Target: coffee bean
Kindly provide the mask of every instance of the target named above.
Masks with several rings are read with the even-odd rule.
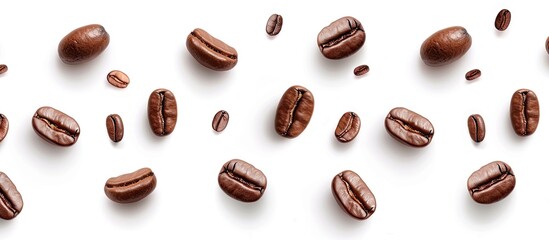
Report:
[[[300,135],[306,128],[312,116],[314,109],[314,98],[312,93],[304,87],[296,85],[288,88],[281,98],[277,108],[275,120],[275,129],[278,134],[284,137],[290,138],[294,138]]]
[[[70,116],[54,108],[45,106],[38,109],[35,113],[32,120],[32,125],[35,132],[46,141],[61,146],[70,146],[77,142],[80,132],[80,128],[77,122]]]
[[[548,37],[545,42],[545,48],[547,53],[549,54],[549,37]]]
[[[23,200],[21,195],[14,184],[6,174],[0,171],[0,218],[7,220],[13,219],[22,211],[23,205]]]
[[[109,72],[107,76],[107,80],[111,85],[116,87],[119,88],[126,88],[130,82],[130,80],[128,76],[123,72],[118,70],[114,70],[110,72]]]
[[[212,127],[214,131],[219,132],[223,131],[226,127],[228,123],[229,119],[229,113],[223,110],[221,110],[217,112],[213,119],[212,123]]]
[[[366,35],[363,27],[359,21],[353,17],[348,16],[339,19],[333,22],[329,25],[323,28],[319,33],[317,37],[317,44],[322,54],[329,59],[341,59],[349,56],[357,52],[365,43]]]
[[[360,129],[361,123],[359,116],[356,113],[352,112],[347,112],[342,115],[342,116],[339,121],[335,131],[335,135],[337,140],[343,143],[349,142],[353,140],[358,134]]]
[[[255,202],[261,198],[267,186],[267,180],[263,172],[252,165],[240,159],[234,159],[225,163],[221,169],[217,179],[220,187],[226,194],[235,199],[244,202]]]
[[[121,141],[124,135],[124,126],[121,117],[117,114],[112,114],[106,117],[106,124],[107,132],[109,137],[113,142],[117,142]]]
[[[481,76],[481,71],[478,69],[474,69],[469,71],[465,74],[465,76],[466,80],[470,81],[476,79]]]
[[[370,69],[368,65],[360,65],[356,67],[353,72],[355,76],[361,76],[369,72]]]
[[[485,124],[483,119],[481,115],[477,114],[472,114],[474,115],[470,115],[467,121],[468,128],[471,139],[476,142],[481,142],[484,140],[485,134]]]
[[[110,41],[110,37],[103,26],[96,24],[91,24],[75,29],[65,36],[60,42],[58,46],[58,53],[61,60],[67,64],[74,65],[84,63],[92,60],[101,54],[107,47]]]
[[[163,136],[168,135],[172,133],[176,125],[177,119],[177,105],[175,97],[173,93],[169,90],[160,88],[154,91],[150,94],[148,102],[148,116],[149,124],[154,134],[158,136]]]
[[[273,36],[277,35],[281,30],[283,23],[283,19],[281,15],[276,14],[272,14],[269,18],[266,25],[266,31],[268,35]]]
[[[516,181],[514,173],[509,165],[501,161],[494,161],[482,167],[478,170],[472,173],[468,179],[467,186],[469,193],[474,201],[483,204],[490,204],[501,200],[510,194],[514,189]]]
[[[425,40],[422,45],[420,51],[421,58],[426,65],[431,66],[441,66],[449,64],[461,58],[469,49],[472,43],[472,39],[466,29],[460,26],[454,26],[437,31]]]
[[[495,21],[495,28],[500,31],[505,31],[508,27],[510,23],[511,19],[511,15],[510,11],[506,9],[502,9],[497,15]]]
[[[3,64],[0,64],[0,74],[6,73],[8,70],[8,69],[7,65]]]
[[[361,220],[365,220],[371,216],[376,210],[376,201],[375,197],[369,188],[359,175],[349,169],[336,175],[333,179],[331,187],[333,195],[335,198],[338,204],[346,213],[355,218]]]
[[[191,55],[202,65],[213,70],[220,71],[226,71],[232,69],[237,64],[238,58],[237,51],[232,47],[212,36],[207,32],[199,28],[195,28],[187,37],[186,46]]]
[[[4,114],[0,114],[0,142],[4,140],[4,139],[7,135],[9,128],[9,122],[7,118]]]
[[[397,140],[410,146],[417,147],[425,147],[431,142],[434,135],[434,127],[428,119],[412,111],[398,106],[390,111],[385,120],[385,127],[388,133]]]
[[[157,180],[155,175],[150,168],[142,168],[134,172],[125,174],[115,177],[109,178],[106,182],[104,187],[104,191],[107,197],[113,201],[119,203],[130,203],[139,201],[151,194],[155,188],[157,183]]]
[[[526,89],[518,89],[513,95],[511,99],[510,110],[510,114],[512,126],[516,134],[520,136],[527,136],[533,134],[536,130],[539,122],[540,114],[539,102],[537,96],[533,91]]]

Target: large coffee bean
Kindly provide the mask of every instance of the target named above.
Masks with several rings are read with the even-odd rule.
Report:
[[[422,45],[420,51],[421,58],[426,65],[433,66],[441,66],[449,64],[459,59],[468,51],[472,44],[472,39],[471,37],[465,28],[458,26],[454,26],[437,31],[425,40]]]

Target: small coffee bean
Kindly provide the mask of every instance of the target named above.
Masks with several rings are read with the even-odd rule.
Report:
[[[356,18],[348,16],[339,19],[333,22],[329,25],[323,28],[319,33],[317,37],[317,44],[323,56],[329,59],[341,59],[349,56],[355,53],[365,44],[366,34],[362,25]]]
[[[4,114],[0,114],[0,142],[4,140],[4,139],[7,135],[9,128],[9,122],[7,118]]]
[[[474,115],[470,115],[467,121],[468,128],[471,139],[476,142],[481,142],[484,140],[486,128],[485,130],[485,124],[483,119],[481,115],[477,114],[472,114]]]
[[[388,133],[397,140],[410,146],[417,147],[425,147],[431,142],[434,135],[434,127],[428,119],[412,111],[398,106],[390,111],[385,120],[385,127]]]
[[[117,114],[112,114],[106,117],[106,124],[107,132],[109,137],[113,142],[117,142],[121,141],[124,135],[124,126],[121,117]]]
[[[148,104],[148,116],[149,124],[154,134],[158,136],[164,136],[168,135],[172,133],[176,125],[177,119],[177,105],[175,97],[173,93],[169,90],[160,88],[154,91],[150,94]]]
[[[267,186],[267,179],[263,172],[252,165],[240,159],[234,159],[225,163],[221,169],[217,179],[220,187],[226,194],[235,199],[244,202],[255,202],[261,198]]]
[[[338,204],[346,213],[355,218],[361,220],[365,220],[371,216],[376,210],[376,199],[372,192],[366,184],[360,177],[360,176],[349,169],[338,174],[333,178],[331,186],[332,192]]]
[[[266,25],[266,31],[268,35],[273,36],[278,35],[281,30],[283,23],[283,19],[281,15],[276,14],[272,14],[269,18]]]
[[[513,95],[511,99],[510,110],[510,114],[512,126],[516,134],[520,136],[527,136],[533,134],[536,130],[539,122],[540,114],[540,110],[539,103],[538,99],[536,95],[533,91],[526,89],[518,89]]]
[[[361,76],[369,72],[370,69],[368,65],[360,65],[355,68],[353,72],[355,76]]]
[[[478,69],[474,69],[469,71],[465,74],[465,76],[466,80],[470,81],[476,79],[481,76],[481,71]]]
[[[22,211],[23,205],[23,200],[21,195],[14,184],[6,174],[0,171],[0,218],[7,220],[10,220],[14,218]]]
[[[482,204],[490,204],[501,200],[509,195],[514,189],[516,181],[514,173],[509,165],[501,161],[494,161],[482,167],[478,170],[472,173],[468,179],[467,184],[468,191],[473,200]]]
[[[92,60],[101,54],[107,47],[110,41],[110,37],[103,26],[96,24],[91,24],[75,29],[65,36],[60,42],[58,46],[58,53],[60,58],[64,63],[74,65],[84,63]]]
[[[157,183],[157,180],[155,175],[150,168],[143,168],[134,172],[125,174],[115,177],[109,178],[106,182],[104,187],[104,191],[107,197],[113,201],[119,203],[130,203],[139,201],[151,194],[155,188]]]
[[[510,11],[506,9],[502,9],[497,15],[495,21],[495,28],[500,31],[505,31],[508,27],[510,23],[511,19],[511,13]]]
[[[197,28],[192,31],[187,37],[186,46],[189,52],[195,59],[198,62],[202,65],[210,69],[218,71],[226,71],[231,69],[236,66],[238,59],[238,55],[236,50],[222,41],[212,36],[204,30]]]
[[[548,37],[545,42],[545,48],[547,53],[549,54],[549,37]]]
[[[7,65],[3,64],[0,64],[0,74],[3,74],[7,72],[8,70],[8,69]]]
[[[114,70],[110,72],[109,72],[107,76],[107,80],[111,85],[116,87],[119,88],[126,88],[130,82],[130,80],[128,76],[123,72],[118,70]]]
[[[223,110],[221,110],[217,112],[213,119],[212,123],[212,127],[214,131],[219,132],[223,131],[226,127],[228,123],[229,119],[229,113]]]
[[[454,26],[437,31],[425,40],[422,45],[420,51],[421,58],[426,65],[431,66],[441,66],[449,64],[461,58],[469,49],[472,43],[472,39],[471,37],[465,28],[458,26]]]
[[[304,87],[296,85],[288,88],[281,98],[278,105],[275,118],[275,129],[278,134],[284,137],[290,138],[294,138],[300,135],[306,128],[312,116],[314,109],[314,98],[312,93]]]
[[[32,125],[34,130],[40,137],[49,142],[61,146],[70,146],[77,142],[80,132],[80,128],[77,122],[70,116],[54,108],[45,106],[38,109],[35,113],[32,119]]]
[[[347,112],[342,115],[342,116],[339,121],[335,131],[335,136],[337,140],[343,143],[349,142],[353,140],[358,134],[360,129],[361,123],[359,116],[356,113],[352,112]]]

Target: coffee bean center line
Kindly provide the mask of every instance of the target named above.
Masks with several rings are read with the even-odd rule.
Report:
[[[393,116],[389,116],[389,119],[394,121],[398,123],[401,127],[407,131],[416,133],[423,136],[424,137],[428,139],[429,139],[432,134],[431,132],[427,133],[424,133],[418,130],[412,128],[407,124],[403,121],[399,119],[393,118]]]
[[[225,171],[219,174],[225,173],[232,179],[233,179],[250,188],[256,190],[260,192],[263,192],[264,190],[263,188],[254,184],[239,176],[234,173],[234,170],[236,166],[236,162],[235,162],[232,170],[230,170],[226,167],[225,166]]]
[[[507,166],[505,166],[505,170],[504,170],[500,167],[502,166],[498,164],[498,168],[501,174],[500,176],[494,179],[487,183],[483,184],[480,185],[472,189],[471,190],[472,193],[478,192],[486,189],[494,185],[499,182],[504,180],[507,176],[514,176],[507,168]]]
[[[339,176],[342,181],[346,186],[348,192],[351,198],[357,203],[358,203],[361,208],[362,209],[367,213],[365,214],[369,214],[369,211],[365,208],[366,204],[361,202],[359,199],[357,199],[356,195],[352,190],[349,183],[343,178],[342,174],[339,175]]]
[[[352,29],[351,30],[351,31],[342,35],[336,39],[334,39],[328,42],[321,45],[322,49],[336,45],[346,39],[353,35],[358,31],[359,31],[358,26],[356,28]]]
[[[297,94],[297,99],[295,102],[295,103],[289,113],[289,119],[288,124],[285,131],[283,135],[287,135],[287,133],[291,127],[293,123],[294,118],[294,114],[295,110],[299,104],[302,98],[304,91],[300,89],[297,89],[298,95]]]
[[[478,142],[479,142],[479,132],[478,123],[476,117],[472,117],[473,123],[474,121],[475,133],[475,141]]]
[[[343,133],[341,133],[336,137],[340,138],[344,136],[344,135],[348,133],[348,132],[351,128],[352,124],[353,123],[355,118],[355,114],[353,114],[355,113],[351,114],[350,120],[347,123],[347,124],[342,132]]]
[[[525,129],[523,134],[525,134],[527,133],[528,125],[528,113],[526,103],[527,105],[527,91],[525,91],[521,93],[522,97],[522,104],[523,120],[525,125],[524,129]]]
[[[114,132],[114,136],[115,136],[119,135],[117,133],[119,130],[116,125],[116,121],[113,116],[110,116],[110,119],[114,127],[113,126]]]
[[[4,204],[12,213],[16,214],[17,212],[17,211],[13,206],[11,202],[7,199],[5,194],[3,190],[0,187],[0,199]]]
[[[165,96],[164,92],[159,92],[160,99],[160,111],[158,111],[160,122],[161,120],[162,130],[162,135],[166,134],[165,133],[165,121],[163,115],[164,115],[165,101]]]
[[[218,53],[231,59],[236,59],[237,57],[229,53],[227,53],[220,49],[216,47],[211,45],[207,42],[204,39],[193,32],[191,32],[191,35],[195,37],[201,42],[209,48]]]
[[[226,111],[222,111],[221,114],[221,116],[217,121],[215,125],[215,129],[219,129],[219,125],[220,125],[223,119],[225,114],[226,114]]]
[[[65,134],[71,136],[72,138],[76,138],[75,137],[78,132],[78,129],[76,133],[71,133],[69,130],[63,129],[59,127],[55,124],[50,122],[47,118],[44,118],[38,115],[35,115],[36,118],[40,119],[40,120],[45,122],[47,125],[48,126],[55,131],[65,133]]]
[[[106,186],[108,188],[112,188],[128,186],[139,182],[149,177],[155,176],[153,175],[155,174],[151,172],[151,173],[145,175],[139,178],[135,179],[134,179],[131,181],[124,182],[117,184],[111,184],[107,183]]]
[[[114,81],[122,85],[127,85],[127,83],[122,81],[121,79],[116,76],[110,76],[111,79],[114,79]]]

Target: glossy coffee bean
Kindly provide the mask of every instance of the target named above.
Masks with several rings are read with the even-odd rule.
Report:
[[[465,74],[466,81],[467,80],[469,81],[474,80],[480,77],[481,75],[481,71],[478,69],[474,69],[469,71]]]
[[[306,128],[312,116],[314,109],[314,98],[312,93],[304,87],[296,85],[288,88],[281,98],[278,105],[275,118],[275,129],[278,134],[284,137],[290,138],[294,138],[300,135]]]
[[[238,59],[238,55],[236,50],[222,41],[214,37],[204,30],[199,28],[197,28],[190,33],[187,38],[186,45],[189,52],[195,59],[198,62],[202,65],[210,69],[218,71],[226,71],[231,69],[236,66]]]
[[[549,54],[549,37],[548,37],[545,42],[545,48],[547,53]]]
[[[121,141],[124,135],[124,127],[122,119],[118,114],[112,114],[106,117],[106,124],[107,132],[109,137],[113,142],[117,142]]]
[[[266,31],[268,35],[273,36],[278,35],[281,30],[283,23],[283,19],[281,15],[276,14],[272,14],[269,18],[266,25]]]
[[[9,123],[8,119],[4,114],[0,114],[0,142],[4,140],[4,139],[7,135],[9,128]]]
[[[477,114],[473,114],[468,117],[467,123],[470,136],[473,141],[478,142],[482,142],[484,139],[486,130],[484,121],[481,115]]]
[[[355,76],[361,76],[369,72],[370,69],[368,65],[360,65],[356,67],[355,68],[353,72]]]
[[[32,119],[32,125],[35,132],[46,141],[61,146],[70,146],[77,142],[80,132],[80,128],[77,122],[70,116],[54,108],[45,106],[38,109],[35,113]]]
[[[8,70],[8,69],[7,65],[3,64],[0,64],[0,74],[3,74],[7,72]]]
[[[358,135],[361,125],[360,117],[356,113],[352,112],[347,112],[342,115],[339,121],[335,131],[335,136],[337,140],[343,143],[350,142]]]
[[[510,106],[510,114],[512,126],[516,134],[520,136],[527,136],[533,134],[536,130],[539,122],[540,116],[540,110],[539,101],[536,95],[533,91],[526,89],[518,89],[512,96]]]
[[[317,44],[323,56],[329,59],[341,59],[349,56],[357,52],[365,43],[366,35],[362,24],[355,17],[346,16],[335,21],[321,30],[317,37]]]
[[[506,9],[502,9],[497,15],[495,21],[495,28],[500,31],[505,31],[508,27],[510,25],[511,17],[511,13],[510,11]]]
[[[58,53],[60,58],[64,63],[74,65],[84,63],[92,60],[101,54],[108,46],[110,41],[110,37],[104,27],[98,24],[91,24],[75,29],[65,36],[60,42],[58,46]]]
[[[514,189],[516,181],[514,173],[509,165],[501,161],[494,161],[482,167],[478,170],[472,173],[468,179],[467,184],[468,191],[473,200],[479,203],[488,204],[499,201],[508,196]]]
[[[425,147],[431,142],[434,135],[434,127],[428,119],[412,111],[398,106],[390,111],[385,120],[385,127],[387,131],[392,137],[401,142],[410,146],[417,147]]]
[[[425,40],[422,45],[420,51],[421,58],[426,65],[431,66],[441,66],[449,64],[459,59],[468,51],[472,44],[472,39],[471,37],[465,28],[458,26],[454,26],[437,31]]]
[[[365,182],[361,179],[359,175],[349,169],[338,174],[333,178],[331,186],[332,192],[338,204],[346,213],[355,218],[360,220],[364,220],[370,217],[376,211],[376,200],[374,195]]]
[[[221,110],[217,112],[212,121],[212,127],[214,131],[219,132],[223,131],[226,127],[229,121],[229,116],[228,112],[224,111],[225,110]]]
[[[21,195],[14,184],[6,174],[0,171],[0,218],[7,220],[13,219],[22,211],[23,205],[23,200]]]
[[[150,94],[148,102],[148,116],[149,124],[154,134],[158,136],[164,136],[168,135],[172,133],[176,125],[177,119],[177,105],[175,97],[173,93],[169,90],[161,88],[154,91]]]
[[[134,172],[125,174],[115,177],[109,178],[106,182],[104,187],[104,191],[107,197],[113,201],[119,203],[130,203],[139,201],[146,197],[152,193],[156,186],[157,182],[156,176],[150,168],[143,168]]]
[[[125,88],[129,85],[130,81],[130,79],[124,72],[117,70],[113,70],[107,74],[107,80],[111,85],[116,87],[119,88]]]
[[[226,194],[235,199],[244,202],[255,202],[261,198],[267,186],[267,179],[263,172],[252,165],[242,160],[234,159],[225,163],[221,169],[217,179],[220,187]]]

